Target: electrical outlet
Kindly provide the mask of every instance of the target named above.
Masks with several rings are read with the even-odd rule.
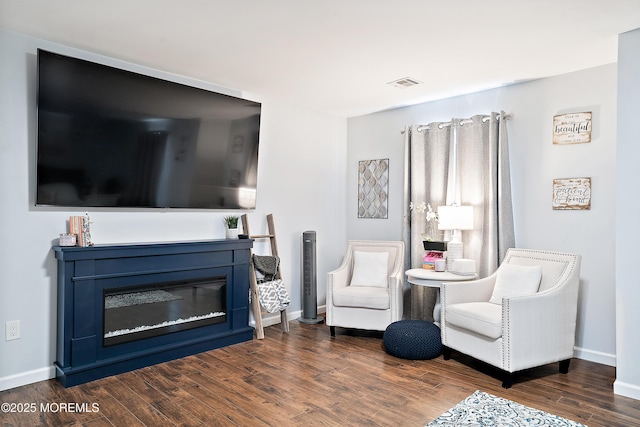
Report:
[[[6,322],[5,327],[5,339],[6,341],[15,340],[20,338],[20,321],[18,320],[14,320],[16,321],[12,321]]]

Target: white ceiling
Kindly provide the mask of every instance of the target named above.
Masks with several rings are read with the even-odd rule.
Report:
[[[0,0],[0,28],[33,36],[84,50],[205,81],[251,94],[259,98],[271,98],[347,117],[423,102],[616,62],[618,34],[640,27],[640,0],[321,0]],[[423,84],[402,89],[386,84],[403,76],[419,80]]]

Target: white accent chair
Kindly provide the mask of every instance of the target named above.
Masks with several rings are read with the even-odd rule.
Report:
[[[340,266],[334,271],[327,273],[326,323],[330,328],[331,336],[335,336],[335,327],[369,330],[383,331],[392,323],[401,319],[403,314],[404,251],[405,247],[403,241],[369,241],[353,240],[348,242],[347,252]]]
[[[509,249],[501,265],[492,275],[475,281],[442,283],[441,288],[441,330],[444,360],[449,360],[452,349],[501,369],[505,375],[502,386],[507,389],[512,386],[514,372],[560,361],[560,373],[567,373],[574,350],[581,255],[535,250]]]

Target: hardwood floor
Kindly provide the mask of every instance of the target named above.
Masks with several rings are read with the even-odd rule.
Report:
[[[612,391],[616,368],[576,359],[572,360],[568,375],[559,374],[557,363],[521,373],[511,389],[504,390],[494,370],[454,352],[451,360],[444,361],[442,357],[425,361],[413,361],[398,359],[383,352],[382,334],[351,331],[337,328],[337,337],[331,338],[326,325],[307,325],[292,321],[289,334],[282,333],[279,325],[265,328],[265,340],[255,340],[161,364],[65,389],[54,379],[0,392],[0,401],[24,412],[0,412],[1,426],[79,425],[88,426],[270,426],[423,426],[475,391],[480,390],[583,423],[591,426],[640,426],[640,405],[638,401],[614,395]]]

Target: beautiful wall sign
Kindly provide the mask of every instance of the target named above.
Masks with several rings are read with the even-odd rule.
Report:
[[[367,160],[359,162],[358,183],[358,218],[379,218],[386,219],[388,216],[388,192],[389,170],[389,159],[380,159],[378,160]]]
[[[553,197],[552,206],[554,210],[589,210],[591,198],[591,178],[568,178],[564,179],[553,179]]]
[[[583,112],[581,113],[572,113],[554,116],[553,123],[553,144],[572,144],[587,143],[591,141],[592,117],[592,112]]]

